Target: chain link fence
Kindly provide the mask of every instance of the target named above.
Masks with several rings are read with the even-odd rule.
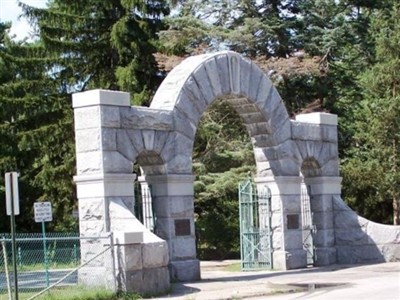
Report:
[[[113,291],[112,280],[114,263],[113,262],[111,236],[93,237],[79,237],[79,233],[46,233],[46,238],[40,233],[16,234],[16,255],[17,277],[18,298],[22,300],[39,299],[70,299],[76,296],[79,300],[79,293],[85,293],[96,286],[105,286]],[[0,300],[14,300],[15,290],[12,254],[12,240],[10,234],[0,234]],[[104,281],[108,273],[108,282]]]

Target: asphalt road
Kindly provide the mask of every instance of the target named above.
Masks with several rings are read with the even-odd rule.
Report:
[[[323,300],[400,300],[400,262],[369,265],[356,265],[349,266],[337,265],[326,267],[314,268],[286,271],[233,272],[228,272],[223,266],[224,262],[202,262],[202,281],[190,283],[175,283],[170,294],[156,299],[175,300],[185,300],[189,299],[198,300],[246,299],[253,300],[269,299],[286,300],[302,299]]]
[[[27,289],[38,289],[47,287],[46,276],[46,271],[31,271],[29,272],[18,272],[18,286],[20,290]],[[59,280],[69,272],[72,270],[49,270],[49,285],[53,284]],[[71,285],[77,284],[77,272],[74,272],[64,280],[60,284],[60,286]],[[7,290],[7,284],[6,275],[4,272],[0,272],[0,290]],[[13,287],[14,281],[14,277],[12,271],[10,274],[10,282]]]
[[[325,267],[285,271],[232,272],[225,269],[226,265],[238,262],[226,261],[224,262],[202,262],[202,280],[190,283],[176,283],[172,285],[171,294],[153,299],[180,300],[185,300],[189,299],[198,300],[246,299],[253,300],[269,299],[286,300],[304,299],[319,300],[356,300],[360,299],[367,300],[400,300],[400,262],[366,265],[353,265],[349,266],[337,265]],[[46,287],[46,278],[44,271],[19,272],[19,288],[24,289],[38,289]],[[67,274],[71,270],[51,270],[50,275],[50,285]],[[72,285],[77,284],[77,276],[76,272],[63,281],[62,285]],[[0,273],[0,290],[6,290],[6,279],[4,273]],[[9,279],[13,282],[13,276]]]

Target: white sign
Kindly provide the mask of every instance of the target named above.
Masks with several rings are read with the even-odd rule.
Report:
[[[49,202],[35,202],[34,205],[34,212],[35,222],[48,222],[52,221],[52,210],[51,203]]]
[[[6,199],[6,212],[10,217],[12,210],[12,204],[14,207],[14,215],[18,215],[20,214],[19,203],[19,199],[18,178],[18,173],[16,172],[7,172],[9,173],[5,173],[5,177]]]

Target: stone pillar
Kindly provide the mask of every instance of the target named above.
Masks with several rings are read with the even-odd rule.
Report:
[[[117,133],[121,126],[121,110],[130,107],[130,98],[128,93],[100,90],[92,90],[81,93],[73,94],[77,169],[77,175],[74,179],[76,183],[79,202],[80,224],[80,230],[81,236],[90,235],[119,230],[124,226],[125,218],[121,219],[118,214],[114,214],[112,223],[110,219],[110,211],[118,205],[130,211],[134,195],[133,183],[136,175],[132,174],[133,163],[127,159],[117,151]]]
[[[79,271],[79,282],[86,285],[100,286],[115,290],[134,291],[143,292],[137,289],[138,281],[131,278],[142,278],[140,284],[153,287],[152,293],[161,293],[169,288],[168,251],[166,242],[157,237],[147,230],[141,223],[137,221],[132,212],[132,207],[134,196],[134,180],[136,175],[132,173],[133,163],[118,151],[118,132],[121,128],[121,110],[130,108],[130,98],[128,93],[99,90],[93,90],[73,95],[73,101],[75,124],[77,174],[74,178],[77,186],[77,195],[79,203],[80,233],[81,237],[95,237],[118,231],[120,238],[115,241],[118,246],[118,252],[112,249]],[[94,239],[81,239],[81,252],[82,262],[87,261],[104,249],[105,244],[111,245],[111,240]],[[132,265],[133,256],[142,251],[146,253],[139,256],[143,259],[140,265]],[[137,235],[143,236],[142,240],[133,239],[124,237]]]
[[[81,241],[81,259],[82,263],[86,262],[110,244],[112,240],[103,238],[99,239],[93,238],[99,236],[105,236],[110,232],[115,231],[118,227],[121,231],[128,220],[114,211],[116,207],[133,199],[133,192],[132,183],[135,178],[135,174],[94,174],[92,175],[82,175],[74,177],[77,187],[77,196],[79,200],[80,234],[83,239]],[[101,286],[113,290],[117,289],[117,284],[114,269],[114,265],[113,248],[97,259],[90,263],[85,267],[79,270],[79,283],[91,286]]]
[[[311,193],[310,194],[311,209],[313,217],[313,224],[317,227],[313,237],[314,245],[316,249],[315,256],[314,265],[319,266],[330,265],[336,263],[335,232],[334,227],[333,196],[341,194],[341,177],[312,177],[304,179],[306,185],[310,187]]]
[[[301,177],[293,176],[277,176],[273,177],[259,177],[254,179],[258,187],[267,186],[270,188],[272,197],[271,201],[272,219],[273,263],[273,269],[286,270],[299,268],[307,266],[307,252],[303,249],[302,236],[301,211],[301,203],[300,199],[301,189]]]
[[[193,189],[194,175],[153,175],[146,176],[146,180],[151,188],[153,201],[153,207],[156,221],[155,228],[155,233],[160,237],[168,242],[170,262],[169,266],[171,278],[180,281],[191,281],[200,279],[200,268],[199,261],[196,257],[196,245],[194,219],[194,191]]]
[[[108,91],[94,90],[73,95],[77,169],[77,174],[74,178],[77,186],[77,194],[79,205],[79,216],[80,236],[84,238],[88,237],[103,236],[111,230],[109,211],[109,205],[110,197],[133,197],[133,190],[126,189],[126,182],[132,182],[134,178],[129,174],[124,174],[124,168],[117,168],[121,165],[115,152],[116,148],[115,135],[116,128],[120,125],[120,119],[119,106],[129,106],[129,94],[125,93],[116,94]],[[112,251],[109,251],[79,271],[79,282],[86,285],[104,286],[111,289],[116,288],[114,271],[110,262],[112,258]],[[81,239],[81,256],[82,262],[86,262],[102,250],[105,244],[109,244],[110,240],[100,239]]]

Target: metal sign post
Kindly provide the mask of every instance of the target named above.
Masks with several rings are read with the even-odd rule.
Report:
[[[6,200],[6,213],[10,216],[11,222],[12,249],[13,270],[13,274],[15,294],[15,300],[18,300],[18,278],[17,273],[16,252],[16,241],[15,234],[16,230],[15,219],[15,215],[19,215],[20,211],[19,210],[19,201],[18,178],[18,172],[6,172],[5,175]]]
[[[49,202],[37,202],[35,203],[34,204],[34,210],[35,222],[43,224],[42,225],[43,244],[44,258],[45,269],[46,279],[46,284],[48,288],[49,286],[49,272],[47,248],[46,241],[45,226],[45,222],[51,222],[52,220],[52,210],[51,203]]]

